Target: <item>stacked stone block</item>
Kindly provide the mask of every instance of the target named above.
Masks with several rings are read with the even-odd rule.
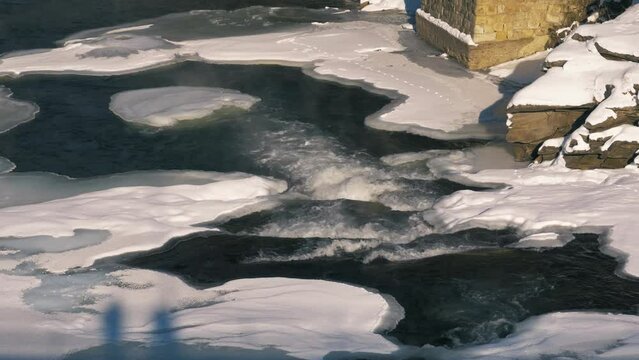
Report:
[[[593,0],[422,0],[422,9],[426,12],[466,34],[471,35],[477,46],[468,45],[448,33],[437,30],[433,24],[418,16],[417,21],[417,31],[422,37],[435,46],[445,51],[471,69],[480,69],[535,53],[553,45],[552,34],[557,29],[568,26],[575,21],[581,21],[587,16],[586,9]]]

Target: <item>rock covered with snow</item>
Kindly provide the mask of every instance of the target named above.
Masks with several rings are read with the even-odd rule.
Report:
[[[578,27],[568,39],[548,55],[546,63],[549,68],[546,74],[532,84],[518,92],[513,98],[509,106],[509,141],[515,142],[521,161],[540,154],[539,161],[549,160],[548,152],[538,152],[538,146],[548,139],[565,138],[558,154],[570,168],[594,168],[598,167],[615,168],[623,167],[633,159],[639,147],[639,133],[634,129],[639,118],[637,92],[639,88],[639,54],[636,46],[639,34],[639,5],[634,5],[616,19],[600,24],[589,24]]]
[[[175,86],[176,87],[168,87],[127,91],[116,94],[112,97],[110,107],[111,111],[126,121],[156,127],[165,127],[172,126],[181,121],[199,119],[209,116],[224,108],[236,108],[248,110],[261,99],[249,95],[243,94],[238,91],[219,88]]]

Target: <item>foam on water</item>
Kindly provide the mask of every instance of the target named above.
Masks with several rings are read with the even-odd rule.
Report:
[[[382,249],[371,251],[363,260],[364,263],[369,263],[378,260],[384,260],[392,262],[396,262],[417,260],[427,258],[449,254],[459,253],[478,249],[479,247],[472,245],[453,247],[443,245],[430,248],[414,248],[398,247],[391,249]]]
[[[181,121],[200,119],[211,115],[224,108],[234,108],[248,110],[261,99],[232,90],[217,88],[176,86],[159,88],[134,90],[123,92],[113,95],[110,105],[110,110],[124,120],[133,123],[156,127],[165,127],[172,126]]]
[[[406,235],[402,238],[401,233],[394,237],[390,235],[387,239],[376,237],[355,239],[339,238],[326,240],[316,237],[309,237],[308,243],[291,253],[281,253],[270,251],[262,252],[243,261],[245,263],[292,262],[326,258],[348,258],[366,264],[381,260],[391,262],[411,261],[449,254],[454,254],[481,249],[497,249],[511,244],[502,240],[490,238],[486,239],[479,237],[469,237],[465,234],[456,234],[448,235],[430,234],[431,229],[424,224],[424,234],[416,234],[420,230],[409,231],[410,235]],[[391,228],[385,230],[391,233]],[[272,233],[272,238],[278,235]]]
[[[393,209],[408,211],[428,209],[438,195],[436,190],[429,186],[431,181],[410,181],[402,178],[401,174],[386,166],[377,159],[362,152],[353,152],[342,145],[338,140],[309,124],[297,122],[288,122],[278,131],[274,131],[259,135],[253,140],[257,146],[253,152],[261,164],[283,174],[287,178],[291,180],[291,190],[307,195],[316,200],[331,200],[342,199],[371,202],[379,202]],[[428,172],[424,167],[423,172]]]
[[[241,234],[286,238],[318,238],[368,240],[397,243],[405,243],[430,233],[431,229],[423,220],[418,213],[394,211],[380,204],[339,200],[335,201],[295,201],[286,201],[278,208],[231,221],[228,223],[217,225],[228,231]]]
[[[420,242],[417,246],[409,245],[390,245],[381,240],[372,240],[333,240],[325,245],[320,245],[315,248],[306,250],[298,251],[296,254],[290,255],[264,254],[244,260],[246,264],[257,263],[288,262],[303,261],[325,258],[332,258],[339,257],[350,254],[354,254],[362,263],[366,264],[381,260],[393,262],[411,261],[449,254],[459,253],[479,249],[478,245],[470,245],[450,246],[443,244],[427,244]]]

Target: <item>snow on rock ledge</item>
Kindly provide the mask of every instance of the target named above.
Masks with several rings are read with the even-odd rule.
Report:
[[[112,97],[110,107],[111,111],[126,121],[156,127],[165,127],[172,126],[181,121],[199,119],[209,116],[224,108],[236,108],[248,110],[261,99],[232,90],[217,88],[176,86],[159,88],[127,91],[116,94]]]
[[[639,147],[639,139],[629,136],[634,132],[625,127],[622,137],[615,137],[613,141],[624,140],[623,151],[611,144],[603,147],[596,143],[602,137],[593,135],[622,125],[635,126],[639,118],[637,91],[639,87],[639,66],[637,55],[637,37],[639,33],[639,5],[634,5],[616,19],[602,24],[583,25],[575,30],[568,40],[549,54],[545,62],[550,68],[545,75],[516,94],[508,107],[511,114],[508,139],[517,146],[519,160],[526,160],[537,154],[538,145],[551,138],[567,137],[560,152],[567,166],[574,168],[617,168],[626,166],[634,157]],[[540,154],[540,161],[547,161],[550,154]],[[617,148],[616,152],[608,151]]]

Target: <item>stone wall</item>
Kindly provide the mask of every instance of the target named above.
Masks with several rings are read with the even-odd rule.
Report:
[[[557,29],[568,26],[575,21],[583,21],[587,15],[587,7],[594,0],[422,0],[422,7],[424,11],[466,34],[471,35],[477,46],[468,45],[448,33],[434,30],[432,25],[417,16],[417,31],[422,38],[436,47],[445,51],[471,69],[480,69],[533,54],[554,45],[552,33]]]
[[[467,34],[472,34],[475,22],[475,12],[477,5],[477,1],[483,1],[481,0],[422,0],[422,9],[426,12],[437,18],[446,22],[453,27]]]
[[[445,52],[463,64],[471,64],[471,58],[470,54],[473,49],[467,44],[452,36],[446,31],[420,16],[416,15],[416,29],[419,36],[425,40],[431,45]]]
[[[476,0],[477,4],[475,14],[474,28],[472,33],[474,41],[478,43],[496,41],[518,40],[539,37],[549,38],[549,32],[568,25],[575,21],[582,21],[587,15],[587,7],[593,0]]]

